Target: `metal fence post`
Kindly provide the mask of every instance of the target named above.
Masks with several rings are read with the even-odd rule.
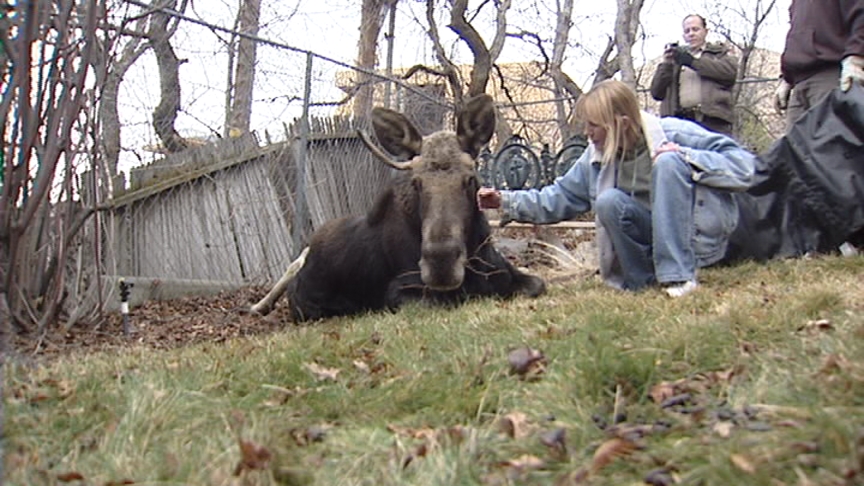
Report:
[[[293,144],[294,157],[297,165],[297,174],[295,192],[296,201],[292,231],[293,252],[296,257],[305,245],[307,227],[310,221],[306,193],[306,177],[310,128],[309,121],[309,111],[311,95],[311,84],[313,61],[313,56],[311,52],[306,53],[306,69],[304,81],[304,91],[302,113],[299,122],[299,137]]]

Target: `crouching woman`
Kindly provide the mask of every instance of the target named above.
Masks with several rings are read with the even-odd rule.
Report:
[[[662,118],[640,111],[635,93],[628,85],[614,79],[597,84],[578,100],[575,117],[582,121],[591,144],[567,173],[542,189],[507,191],[482,187],[476,196],[482,209],[500,209],[502,222],[514,221],[538,224],[549,224],[571,219],[590,210],[595,212],[600,274],[608,284],[619,289],[636,290],[659,284],[672,297],[683,296],[698,288],[696,269],[717,263],[724,257],[729,237],[737,225],[738,209],[732,192],[747,190],[754,175],[755,156],[729,137],[706,129],[691,121],[672,118]]]

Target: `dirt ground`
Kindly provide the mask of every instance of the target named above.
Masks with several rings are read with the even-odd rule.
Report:
[[[73,352],[87,352],[122,348],[135,345],[158,349],[169,349],[204,342],[222,342],[232,338],[272,333],[294,325],[283,301],[278,302],[273,312],[266,316],[253,315],[245,311],[266,294],[269,289],[264,287],[251,287],[211,296],[195,296],[166,301],[151,301],[130,310],[129,320],[132,333],[124,337],[122,316],[118,313],[104,315],[97,323],[89,325],[77,324],[67,331],[63,329],[62,323],[41,336],[33,335],[20,335],[13,338],[14,355],[22,359],[50,358]],[[531,229],[510,229],[496,235],[498,248],[515,264],[536,275],[549,279],[560,278],[562,263],[549,256],[547,243],[565,248],[579,259],[588,258],[579,255],[591,238],[589,232],[573,230],[538,232]],[[587,267],[576,270],[591,273]]]

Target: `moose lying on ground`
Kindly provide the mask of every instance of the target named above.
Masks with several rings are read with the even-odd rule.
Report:
[[[328,222],[313,234],[309,245],[267,296],[251,308],[255,312],[266,314],[280,295],[286,291],[293,320],[300,321],[386,309],[394,310],[407,300],[416,300],[447,305],[459,304],[472,296],[495,296],[507,298],[519,294],[535,297],[545,292],[544,280],[519,271],[493,247],[490,225],[477,205],[475,197],[479,186],[475,165],[480,149],[491,139],[495,126],[495,113],[492,98],[485,94],[469,99],[457,116],[457,132],[441,131],[424,138],[403,114],[387,109],[375,108],[372,113],[373,128],[381,145],[390,153],[406,162],[395,162],[360,134],[361,138],[377,158],[400,171],[383,189],[365,215],[338,219]]]

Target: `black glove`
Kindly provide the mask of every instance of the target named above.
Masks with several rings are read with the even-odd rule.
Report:
[[[680,47],[676,49],[675,56],[675,62],[683,66],[692,66],[694,59],[693,55],[684,47]]]

